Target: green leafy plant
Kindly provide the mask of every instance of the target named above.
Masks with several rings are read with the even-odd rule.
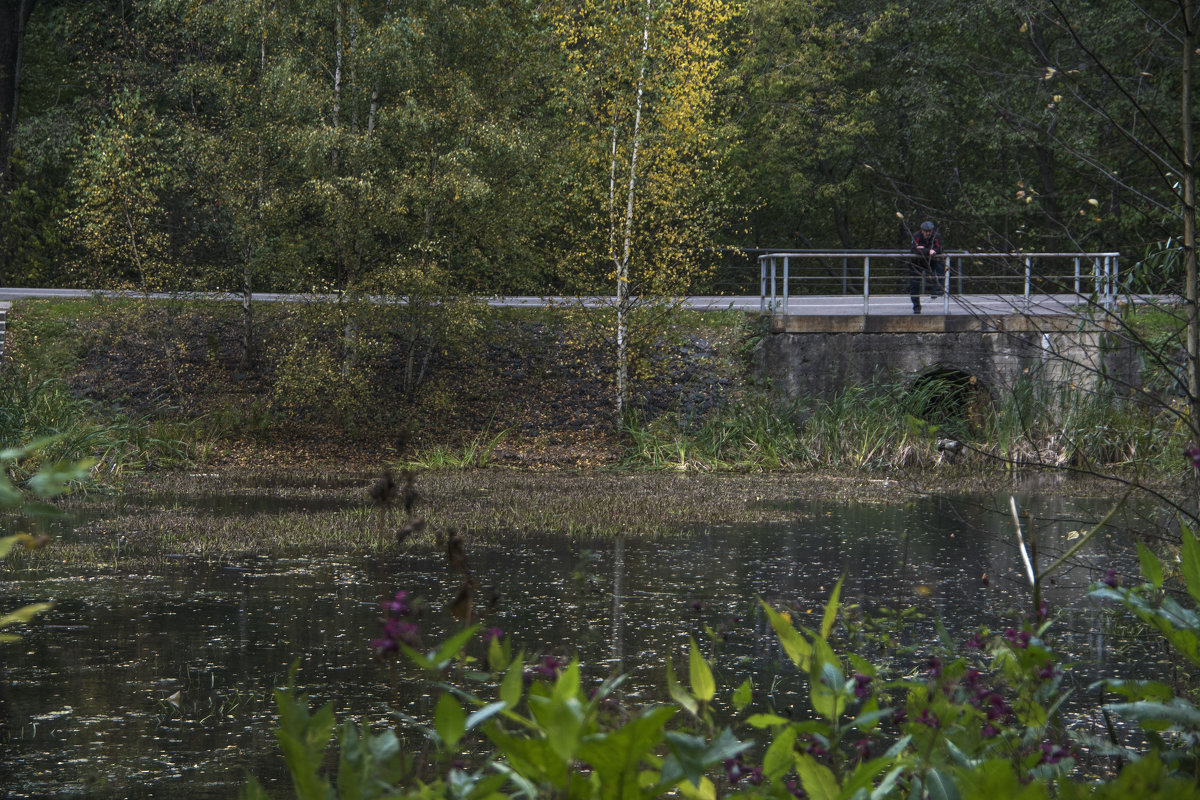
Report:
[[[487,632],[478,648],[479,625],[469,625],[429,648],[422,647],[415,602],[403,591],[384,603],[383,635],[370,644],[384,662],[396,657],[418,671],[435,700],[428,720],[397,715],[425,740],[419,751],[405,750],[396,731],[373,732],[363,725],[336,725],[330,704],[313,714],[291,682],[275,693],[280,715],[279,739],[297,797],[502,798],[645,798],[669,796],[710,800],[732,791],[750,797],[804,797],[834,800],[1021,798],[1028,800],[1095,797],[1200,798],[1200,708],[1161,681],[1106,681],[1096,686],[1122,699],[1102,709],[1140,724],[1143,738],[1133,743],[1069,732],[1062,712],[1073,691],[1052,644],[1053,622],[1037,599],[1037,580],[1051,575],[1071,553],[1033,573],[1034,610],[1027,619],[1001,631],[980,630],[958,646],[939,624],[940,645],[915,671],[883,653],[874,661],[842,651],[843,581],[837,581],[816,626],[796,625],[787,610],[760,599],[757,610],[770,627],[794,673],[784,681],[796,687],[786,714],[776,711],[775,691],[758,694],[749,678],[727,694],[719,684],[719,646],[707,657],[701,642],[689,637],[685,672],[677,674],[673,658],[666,659],[666,697],[638,707],[622,705],[619,674],[590,686],[581,663],[548,656],[530,660],[497,628]],[[1200,665],[1200,543],[1184,528],[1179,570],[1191,603],[1169,596],[1165,566],[1143,546],[1139,548],[1145,585],[1121,588],[1111,571],[1091,596],[1117,602],[1159,633],[1190,663]],[[1099,772],[1079,775],[1079,748],[1112,761]],[[338,748],[336,773],[327,772],[326,753],[336,733]],[[264,788],[252,780],[244,796],[265,798]]]
[[[48,440],[41,440],[19,448],[6,448],[0,452],[0,507],[11,509],[22,509],[30,513],[46,515],[58,513],[56,509],[43,501],[63,493],[71,484],[86,479],[93,461],[47,463],[22,486],[15,485],[10,474],[15,466],[48,444]],[[0,616],[0,629],[26,624],[38,615],[52,608],[54,603],[42,602],[23,606]],[[47,543],[46,537],[34,537],[27,533],[19,533],[8,537],[0,537],[0,561],[4,560],[19,547],[25,550],[38,549]],[[16,641],[21,637],[10,633],[0,633],[0,643]],[[33,494],[35,501],[27,498],[27,492]]]

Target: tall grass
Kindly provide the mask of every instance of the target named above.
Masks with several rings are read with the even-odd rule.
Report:
[[[915,465],[937,459],[936,441],[938,428],[915,417],[913,411],[926,405],[937,386],[930,385],[913,392],[887,386],[853,387],[830,401],[813,398],[784,401],[763,395],[754,401],[722,409],[692,431],[673,420],[663,418],[650,425],[639,424],[635,418],[626,428],[627,445],[626,464],[650,468],[764,470],[785,470],[817,467],[873,470]]]
[[[6,447],[20,446],[36,440],[46,441],[33,458],[14,466],[14,477],[21,479],[33,474],[42,464],[95,458],[97,463],[92,476],[101,479],[154,466],[171,466],[189,463],[191,447],[186,443],[191,426],[186,423],[168,423],[147,418],[135,419],[123,417],[108,421],[97,419],[87,401],[77,397],[58,379],[35,380],[19,368],[11,367],[0,372],[0,442]]]
[[[654,469],[699,470],[793,470],[813,468],[867,472],[932,466],[946,460],[943,450],[952,446],[960,463],[1139,469],[1165,475],[1178,468],[1184,433],[1178,417],[1169,406],[1076,385],[1052,385],[1031,376],[994,397],[954,382],[935,379],[911,384],[880,384],[850,388],[830,400],[808,397],[785,401],[766,395],[721,409],[697,426],[668,416],[646,424],[632,417],[626,427],[626,466]]]
[[[1181,462],[1179,454],[1188,443],[1183,418],[1170,403],[1146,395],[1071,384],[1049,385],[1031,378],[1020,382],[998,404],[981,445],[998,457],[1010,463],[1030,463],[1086,469],[1115,468],[1146,471],[1163,475],[1178,471]]]
[[[461,447],[453,447],[441,444],[419,451],[412,457],[401,462],[400,466],[404,468],[425,470],[478,468],[487,466],[493,459],[495,450],[508,435],[510,430],[506,429],[494,435],[487,431],[481,432]]]

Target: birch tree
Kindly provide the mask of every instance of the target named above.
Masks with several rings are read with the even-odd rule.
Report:
[[[635,0],[588,0],[558,8],[555,31],[567,60],[566,80],[561,88],[574,163],[565,188],[576,212],[571,232],[576,240],[568,261],[613,290],[616,413],[619,420],[629,407],[631,354],[637,332],[630,326],[636,307],[687,292],[694,281],[712,269],[712,256],[705,253],[723,222],[730,201],[722,172],[725,129],[715,100],[726,57],[724,30],[736,13],[734,3],[723,0]]]

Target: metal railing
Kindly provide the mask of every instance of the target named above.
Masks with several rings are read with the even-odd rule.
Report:
[[[946,267],[941,288],[944,309],[949,310],[950,295],[1007,294],[1023,297],[1026,312],[1033,296],[1056,294],[1073,294],[1111,308],[1117,295],[1119,252],[1031,253],[976,253],[968,251],[947,251],[941,255]],[[781,250],[759,254],[760,276],[760,312],[786,310],[790,296],[834,295],[847,296],[862,295],[864,315],[869,315],[871,294],[908,294],[909,264],[913,257],[909,251],[887,250]]]

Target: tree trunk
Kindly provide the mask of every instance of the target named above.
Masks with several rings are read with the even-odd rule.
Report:
[[[341,2],[337,2],[335,9],[335,65],[333,79],[332,128],[336,135],[340,127],[343,46],[342,21],[343,8]],[[338,169],[339,149],[336,137],[331,156],[331,168],[335,177]]]
[[[243,368],[248,368],[252,363],[253,327],[253,308],[252,304],[253,280],[251,269],[251,263],[252,255],[247,252],[244,257],[242,281],[242,312],[241,339],[242,361]]]
[[[1189,420],[1193,438],[1200,434],[1200,319],[1197,306],[1198,297],[1196,243],[1195,172],[1192,124],[1191,76],[1194,49],[1196,45],[1196,33],[1194,25],[1192,0],[1183,0],[1183,22],[1181,84],[1181,117],[1183,153],[1182,177],[1183,187],[1183,249],[1186,284]]]
[[[630,309],[629,278],[633,235],[637,163],[641,133],[640,128],[644,94],[645,76],[651,18],[651,0],[647,0],[644,22],[641,61],[636,88],[635,112],[632,133],[627,198],[624,224],[622,253],[616,265],[617,297],[616,305],[617,319],[616,344],[617,368],[616,407],[619,422],[628,404],[629,394],[628,315]]]
[[[247,371],[253,362],[254,323],[253,316],[253,292],[254,284],[252,266],[256,250],[261,247],[264,225],[263,207],[265,200],[265,143],[260,129],[257,142],[256,187],[256,195],[253,201],[256,223],[253,242],[245,248],[243,263],[242,286],[242,328],[241,333],[242,365]],[[259,124],[263,125],[265,101],[263,86],[266,70],[266,36],[265,29],[260,29],[260,70],[257,83]]]
[[[6,190],[10,182],[9,164],[12,146],[12,134],[18,118],[18,106],[24,38],[27,24],[36,0],[0,0],[0,190]]]

